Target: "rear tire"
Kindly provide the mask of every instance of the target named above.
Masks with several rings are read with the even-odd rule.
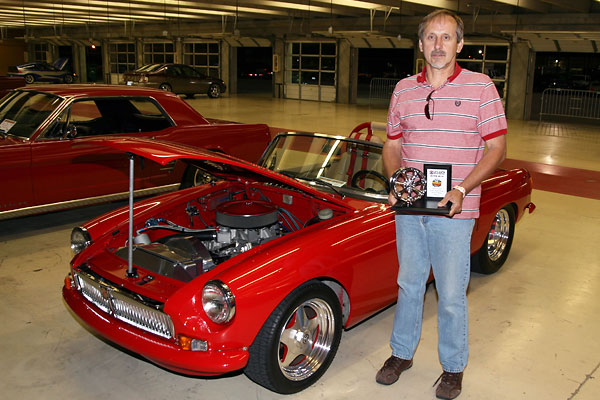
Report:
[[[31,84],[34,83],[35,79],[33,75],[27,74],[29,75],[25,75],[24,79],[27,84]]]
[[[515,222],[515,212],[512,206],[508,205],[498,211],[495,216],[488,233],[487,238],[478,252],[471,257],[471,271],[484,274],[491,274],[497,272],[505,262],[509,254],[514,236]]]
[[[165,91],[172,92],[172,88],[169,84],[165,83],[162,83],[159,87],[159,89]]]
[[[298,392],[314,384],[325,372],[331,363],[337,351],[341,337],[342,325],[341,307],[338,298],[330,288],[319,282],[313,281],[300,286],[291,293],[279,304],[266,321],[249,349],[250,357],[244,372],[251,379],[262,386],[278,393],[289,394]]]
[[[209,97],[213,98],[217,98],[220,96],[221,92],[219,85],[215,84],[211,84],[209,88],[207,93]]]
[[[69,84],[73,83],[74,80],[72,75],[65,75],[63,81],[64,79],[64,83]]]

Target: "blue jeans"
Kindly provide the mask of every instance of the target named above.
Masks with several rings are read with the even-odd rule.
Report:
[[[438,295],[438,353],[443,370],[449,372],[462,372],[466,366],[468,357],[468,321],[466,292],[470,276],[470,240],[474,224],[474,219],[453,219],[445,217],[416,215],[396,215],[396,232],[399,269],[397,282],[399,286],[398,296],[391,339],[392,354],[403,359],[412,359],[420,338],[422,322],[424,297],[427,279],[432,267],[435,278]]]

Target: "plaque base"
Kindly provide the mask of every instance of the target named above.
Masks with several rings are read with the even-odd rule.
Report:
[[[442,199],[421,199],[414,201],[409,207],[405,202],[399,201],[393,206],[390,208],[398,214],[424,214],[445,215],[449,214],[452,203],[448,202],[445,207],[438,207],[437,204]]]

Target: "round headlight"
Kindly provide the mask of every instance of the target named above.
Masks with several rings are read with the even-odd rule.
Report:
[[[75,256],[82,251],[90,245],[92,241],[91,236],[85,228],[77,227],[72,230],[71,237],[71,248]]]
[[[206,283],[202,292],[202,303],[204,311],[211,321],[220,324],[228,323],[235,315],[235,299],[233,294],[227,285],[222,282],[215,280]]]

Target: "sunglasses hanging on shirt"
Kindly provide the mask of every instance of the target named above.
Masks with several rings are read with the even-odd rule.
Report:
[[[432,95],[434,91],[433,91],[431,92],[430,92],[426,99],[427,102],[424,109],[424,113],[427,119],[433,120],[434,104],[434,100],[432,97]]]

